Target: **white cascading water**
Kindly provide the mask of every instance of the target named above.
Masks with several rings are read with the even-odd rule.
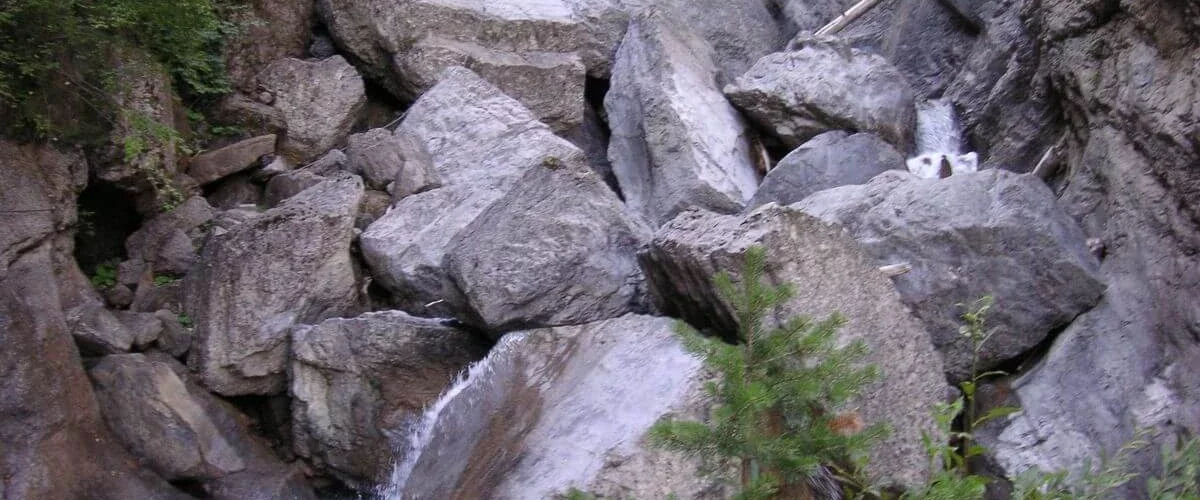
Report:
[[[917,130],[916,139],[918,155],[906,161],[907,169],[921,178],[937,178],[952,174],[964,173],[977,171],[978,167],[977,153],[972,152],[960,154],[963,142],[953,103],[946,99],[931,99],[917,104]],[[943,163],[950,169],[946,172]]]
[[[507,334],[494,346],[487,356],[471,365],[459,375],[452,385],[434,403],[427,407],[408,435],[400,461],[396,463],[387,483],[377,488],[376,494],[379,500],[401,500],[408,479],[433,436],[435,427],[443,413],[454,400],[474,385],[486,380],[491,376],[497,360],[511,350],[513,345],[525,337],[523,332]]]

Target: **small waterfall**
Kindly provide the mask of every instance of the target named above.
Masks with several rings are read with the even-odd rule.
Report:
[[[918,155],[906,161],[907,169],[921,178],[938,178],[957,173],[975,172],[978,168],[978,158],[976,153],[972,152],[961,154],[963,142],[959,125],[952,101],[945,99],[932,99],[917,103],[917,127],[916,142]]]
[[[936,153],[953,154],[959,154],[962,146],[962,141],[953,104],[947,99],[931,99],[917,104],[917,134],[916,141],[918,154]]]
[[[497,364],[496,360],[505,356],[524,336],[523,331],[506,335],[493,348],[486,357],[474,363],[461,373],[452,385],[431,405],[424,412],[410,431],[401,459],[394,467],[387,483],[377,488],[376,493],[379,500],[402,500],[406,484],[417,463],[433,438],[435,427],[442,415],[456,398],[465,393],[471,393],[470,388],[490,378]]]

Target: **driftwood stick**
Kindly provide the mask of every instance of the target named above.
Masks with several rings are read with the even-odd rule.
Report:
[[[829,23],[814,33],[815,36],[833,35],[840,31],[852,22],[878,4],[882,0],[861,0],[856,4]]]
[[[1046,151],[1032,172],[1036,176],[1044,180],[1048,179],[1057,169],[1053,168],[1057,166],[1059,162],[1057,161],[1066,143],[1067,135],[1065,131],[1060,139]]]

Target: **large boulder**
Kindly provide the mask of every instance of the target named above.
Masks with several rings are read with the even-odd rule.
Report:
[[[771,202],[785,205],[797,202],[816,192],[840,186],[864,184],[877,175],[889,170],[904,168],[904,158],[896,149],[875,135],[864,133],[851,134],[843,131],[830,131],[817,136],[794,150],[782,159],[765,177],[749,206],[755,207]]]
[[[418,423],[417,441],[410,444],[388,486],[389,498],[453,498],[461,495],[500,499],[549,498],[571,489],[616,491],[622,496],[654,498],[672,493],[687,498],[722,498],[715,495],[700,495],[714,486],[696,477],[697,463],[672,454],[650,449],[643,437],[650,426],[666,413],[693,416],[702,381],[701,362],[683,351],[673,333],[671,319],[630,315],[587,325],[535,330],[510,334]],[[611,483],[623,463],[646,465],[618,488]]]
[[[411,134],[426,145],[444,187],[406,196],[361,235],[363,255],[378,282],[391,291],[403,310],[422,315],[457,316],[497,332],[521,325],[547,325],[596,320],[627,312],[634,294],[637,271],[632,259],[639,237],[634,225],[624,215],[619,200],[588,167],[584,153],[540,124],[528,110],[465,68],[452,68],[443,75],[443,81],[414,104],[396,134]],[[548,269],[572,270],[549,282]]]
[[[996,331],[980,353],[979,369],[984,370],[1017,357],[1036,346],[1050,334],[1096,304],[1104,290],[1095,259],[1089,252],[1083,233],[1039,179],[1005,171],[991,170],[941,179],[918,179],[905,172],[887,173],[862,186],[848,186],[816,194],[793,206],[831,223],[838,223],[863,245],[878,265],[909,264],[911,270],[893,280],[904,302],[923,321],[946,358],[946,371],[956,380],[970,376],[973,345],[959,331],[963,306],[985,295],[993,296],[997,305],[988,316],[988,325]]]
[[[622,34],[625,15],[605,2],[574,2],[551,0],[531,6],[517,0],[448,2],[420,0],[399,3],[382,0],[319,0],[318,8],[338,45],[364,63],[366,71],[401,99],[414,99],[437,83],[443,70],[453,66],[466,66],[527,106],[541,119],[561,132],[583,122],[585,76],[589,72],[601,77],[608,72],[610,54]]]
[[[604,101],[612,132],[609,152],[612,167],[627,205],[655,226],[688,208],[700,207],[723,212],[738,212],[754,194],[758,180],[751,158],[747,125],[722,95],[715,81],[718,70],[713,61],[714,53],[705,41],[660,15],[633,22],[617,53],[611,88]]]
[[[798,50],[774,53],[762,58],[746,73],[724,89],[729,99],[763,130],[773,135],[789,148],[794,148],[822,132],[841,129],[873,133],[883,138],[903,152],[911,151],[916,120],[913,92],[904,76],[883,57],[830,40],[809,40]]]
[[[619,199],[613,194],[596,173],[576,157],[565,161],[553,160],[528,171],[505,196],[494,203],[451,241],[446,263],[447,269],[466,299],[473,320],[495,332],[525,327],[576,324],[619,316],[632,310],[640,296],[641,275],[636,256],[637,249],[650,237],[650,230],[628,218]]]
[[[757,244],[767,251],[765,278],[773,283],[793,283],[796,294],[776,312],[779,318],[801,315],[820,319],[839,311],[848,321],[838,332],[840,341],[864,340],[870,351],[864,362],[875,365],[883,376],[868,386],[850,408],[856,408],[866,425],[882,423],[892,426],[892,434],[872,447],[869,473],[883,483],[902,485],[924,484],[930,472],[921,439],[925,433],[938,438],[931,410],[948,395],[941,356],[934,348],[926,329],[911,313],[873,259],[837,226],[829,225],[794,208],[770,204],[739,217],[695,211],[685,212],[659,230],[650,249],[641,255],[647,281],[658,306],[665,313],[683,318],[696,327],[727,335],[737,330],[734,313],[718,292],[713,279],[722,270],[739,280],[746,249]]]
[[[298,467],[287,466],[274,456],[266,442],[250,433],[248,420],[231,405],[218,399],[188,379],[189,371],[181,364],[163,353],[110,355],[103,358],[89,370],[105,419],[124,446],[143,458],[143,464],[169,480],[188,480],[200,483],[218,499],[316,499]],[[254,483],[258,490],[250,495],[232,496],[223,491],[244,483]]]
[[[309,61],[290,58],[280,59],[267,66],[259,77],[261,86],[273,94],[273,107],[281,113],[287,129],[279,151],[299,162],[311,159],[344,141],[366,102],[364,82],[357,71],[340,55],[318,61]]]
[[[285,388],[289,330],[294,325],[340,315],[355,309],[358,293],[350,251],[353,226],[363,194],[362,180],[346,173],[308,189],[275,208],[211,237],[195,269],[184,280],[187,313],[195,322],[195,340],[189,363],[197,370],[205,386],[223,395],[276,394]]]
[[[402,447],[405,428],[454,381],[456,375],[470,363],[483,357],[487,350],[486,343],[468,332],[444,325],[442,320],[418,319],[397,311],[386,311],[345,319],[330,319],[316,325],[297,328],[293,335],[291,370],[291,392],[293,404],[293,442],[297,454],[326,469],[348,484],[367,490],[385,480],[395,459],[395,450]]]

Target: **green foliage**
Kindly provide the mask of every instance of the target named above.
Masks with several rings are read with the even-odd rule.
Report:
[[[741,473],[739,499],[767,499],[781,491],[804,487],[807,479],[823,465],[848,462],[862,463],[870,444],[887,432],[883,426],[845,425],[845,419],[857,417],[852,413],[839,415],[835,412],[879,374],[873,366],[861,367],[856,364],[868,352],[861,340],[838,348],[835,333],[845,320],[837,314],[817,323],[805,317],[794,317],[773,328],[767,325],[767,316],[794,295],[791,286],[772,286],[764,282],[765,250],[758,246],[747,250],[740,284],[735,284],[728,273],[717,275],[717,286],[736,314],[739,327],[736,346],[703,336],[684,323],[677,323],[677,332],[687,350],[701,357],[719,376],[719,381],[705,385],[717,402],[708,423],[665,419],[655,424],[649,432],[652,443],[701,457],[709,474],[719,474],[734,467]]]
[[[173,151],[187,156],[193,152],[186,147],[179,133],[173,128],[157,121],[143,113],[125,109],[122,115],[127,126],[122,141],[124,162],[133,166],[145,176],[160,201],[162,211],[170,211],[185,200],[184,194],[166,170],[163,155],[166,151]]]
[[[113,121],[116,113],[111,97],[115,51],[123,47],[137,47],[150,53],[172,76],[176,87],[185,97],[201,99],[221,95],[229,90],[221,52],[223,40],[234,28],[221,20],[217,10],[232,8],[225,0],[0,0],[0,111],[13,118],[3,125],[5,133],[37,137],[66,132],[83,126],[78,115],[85,109],[92,116],[83,120]]]
[[[163,275],[154,275],[153,282],[154,286],[159,287],[168,286],[173,284],[179,281],[179,278]]]
[[[187,314],[181,313],[178,316],[178,320],[181,326],[185,328],[192,328],[194,324],[193,320]]]
[[[1137,473],[1131,471],[1129,462],[1132,454],[1148,445],[1147,432],[1138,432],[1134,439],[1124,445],[1116,454],[1102,461],[1099,467],[1092,467],[1091,460],[1085,460],[1076,474],[1078,478],[1072,479],[1069,471],[1058,471],[1049,473],[1032,468],[1019,475],[1014,481],[1014,491],[1012,496],[1013,500],[1102,500],[1110,498],[1114,491],[1137,477]]]
[[[111,288],[116,285],[117,273],[117,263],[114,261],[108,261],[98,265],[90,279],[91,284],[95,287],[101,289],[106,289]]]
[[[576,488],[570,488],[566,493],[559,496],[563,500],[596,500],[597,496],[591,493],[580,490]]]
[[[1163,470],[1159,477],[1151,478],[1147,481],[1147,488],[1150,500],[1200,500],[1200,441],[1194,438],[1185,440],[1181,438],[1175,445],[1164,445],[1161,452]]]

